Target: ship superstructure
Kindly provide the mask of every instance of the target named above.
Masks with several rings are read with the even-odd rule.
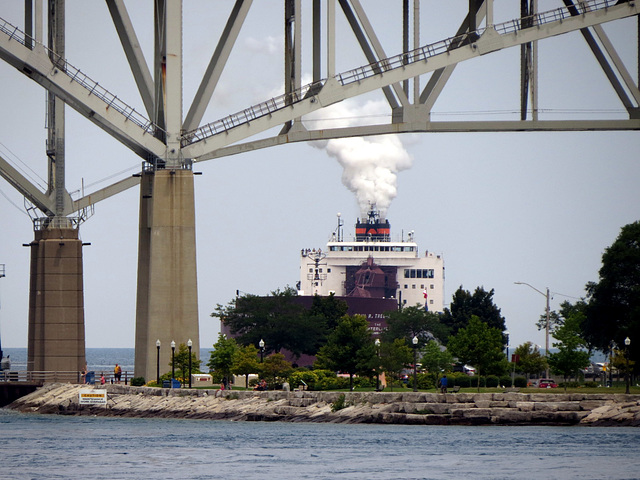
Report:
[[[389,221],[381,218],[373,206],[366,219],[358,219],[355,230],[355,237],[348,241],[343,239],[341,218],[338,214],[338,227],[324,249],[303,249],[301,253],[299,295],[328,295],[332,293],[341,297],[394,298],[400,306],[411,306],[420,305],[430,311],[439,312],[443,311],[444,287],[444,261],[442,255],[426,251],[421,257],[413,232],[409,232],[407,240],[392,241]]]

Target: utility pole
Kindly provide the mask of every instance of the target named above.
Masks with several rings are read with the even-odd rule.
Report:
[[[550,291],[548,287],[546,289],[546,294],[531,285],[527,283],[523,282],[513,282],[516,284],[521,285],[525,285],[531,288],[542,295],[546,297],[546,311],[545,334],[545,357],[549,358],[548,357],[549,353],[549,339],[550,317]],[[547,366],[545,374],[545,378],[549,378],[549,367],[547,362]]]

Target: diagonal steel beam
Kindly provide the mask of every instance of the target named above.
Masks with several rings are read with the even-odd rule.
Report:
[[[375,61],[388,57],[384,50],[359,0],[352,0],[352,6],[365,33],[373,49]],[[409,106],[409,101],[406,93],[399,83],[391,85],[402,106]]]
[[[365,33],[358,22],[358,19],[347,0],[340,0],[340,4],[342,8],[343,12],[363,51],[367,60],[370,64],[374,64],[378,62],[379,58],[377,58],[366,37]],[[387,101],[392,109],[400,107],[392,89],[388,86],[384,86],[382,89]]]
[[[136,111],[61,58],[55,66],[42,48],[31,50],[25,47],[16,37],[8,34],[3,28],[0,32],[0,58],[60,98],[68,105],[104,130],[146,160],[151,156],[164,156],[166,148],[164,144],[152,136],[155,127],[148,120],[144,121]]]
[[[439,70],[476,57],[500,50],[590,27],[594,25],[639,14],[640,7],[634,3],[627,3],[583,15],[559,19],[529,28],[512,31],[507,29],[511,22],[499,25],[506,32],[501,34],[493,28],[487,29],[481,37],[458,48],[428,57],[423,61],[417,61],[404,65],[400,68],[390,68],[382,74],[376,74],[375,66],[368,65],[366,72],[364,67],[337,75],[335,79],[329,79],[321,90],[313,95],[306,95],[299,101],[265,115],[252,118],[250,122],[235,122],[235,117],[241,115],[232,115],[216,123],[229,121],[233,126],[224,130],[224,135],[212,135],[183,147],[184,158],[203,158],[219,148],[234,144],[260,132],[343,100],[354,97],[415,76]],[[251,108],[243,112],[254,112]],[[382,63],[393,59],[384,59]]]
[[[183,130],[188,131],[198,127],[208,106],[215,89],[246,17],[251,6],[253,0],[236,0],[235,4],[223,31],[220,39],[211,59],[183,124]]]
[[[434,72],[427,83],[420,96],[420,103],[426,105],[427,111],[431,111],[437,99],[442,92],[447,82],[453,73],[457,65],[455,63],[444,68],[434,71]],[[469,12],[458,29],[455,36],[459,37],[468,32],[471,20],[470,18],[471,12]],[[480,23],[484,17],[486,10],[484,9],[480,9],[479,16],[471,23],[475,24]]]
[[[67,215],[78,211],[93,205],[98,202],[106,199],[130,188],[140,184],[140,176],[139,175],[126,178],[104,188],[94,192],[72,202],[72,211],[66,212]]]
[[[604,48],[612,63],[612,67],[615,67],[619,74],[619,77],[627,88],[635,101],[636,105],[640,105],[640,91],[632,76],[626,68],[622,60],[603,29],[600,25],[595,25],[593,29],[600,42]]]
[[[107,5],[120,40],[132,72],[134,79],[140,94],[149,118],[152,118],[155,107],[153,93],[153,80],[147,63],[145,60],[144,55],[123,0],[106,0]]]
[[[34,185],[8,162],[0,155],[0,176],[3,178],[19,192],[46,215],[51,216],[55,215],[56,205],[55,198],[51,198]]]

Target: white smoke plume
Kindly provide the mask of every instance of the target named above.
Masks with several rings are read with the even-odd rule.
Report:
[[[397,135],[383,135],[379,136],[356,137],[313,142],[314,147],[324,149],[332,157],[336,158],[343,168],[342,182],[349,190],[355,193],[360,210],[361,218],[366,218],[372,204],[376,205],[381,218],[386,218],[386,214],[391,202],[397,195],[397,173],[412,166],[412,157],[405,149]],[[368,102],[362,106],[358,106],[351,102],[346,101],[320,112],[315,118],[321,126],[314,124],[314,128],[330,128],[352,126],[364,123],[372,124],[372,117],[381,116],[389,109],[384,102]]]

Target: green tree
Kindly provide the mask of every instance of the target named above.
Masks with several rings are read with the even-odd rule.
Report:
[[[621,349],[619,348],[614,350],[614,354],[611,363],[612,367],[619,371],[621,373],[625,375],[625,381],[627,380],[627,376],[631,374],[635,365],[634,361],[630,360],[629,356],[629,352],[627,348]]]
[[[460,286],[458,290],[454,293],[450,308],[445,308],[441,319],[442,323],[448,327],[453,336],[462,328],[466,327],[473,316],[475,316],[492,328],[496,328],[502,333],[505,329],[505,318],[501,315],[501,311],[493,302],[494,288],[487,292],[483,287],[477,287],[473,294],[465,290]],[[506,338],[503,338],[503,345],[506,344]]]
[[[178,347],[178,351],[174,357],[175,365],[178,371],[176,375],[177,377],[182,379],[182,383],[188,382],[189,368],[189,351],[187,346],[185,343],[181,343]],[[197,358],[196,353],[192,351],[191,358],[191,373],[200,373],[200,368],[201,360]]]
[[[584,349],[586,346],[585,342],[581,337],[581,331],[580,327],[584,314],[578,313],[565,318],[564,324],[555,331],[553,337],[559,341],[552,344],[557,348],[558,352],[549,354],[548,362],[552,370],[557,373],[563,375],[566,389],[566,381],[568,377],[578,375],[581,369],[588,367],[590,363],[590,357],[589,352]]]
[[[387,328],[382,332],[381,337],[387,342],[391,342],[395,339],[404,339],[409,343],[416,335],[419,340],[419,345],[424,345],[429,341],[435,338],[442,342],[446,340],[449,334],[449,330],[440,320],[440,316],[433,312],[428,312],[421,308],[414,306],[409,306],[395,311],[387,312],[386,317]]]
[[[215,372],[218,377],[230,379],[237,351],[238,351],[239,347],[235,339],[227,337],[221,333],[219,333],[217,342],[213,345],[214,349],[210,354],[210,359],[207,365]]]
[[[537,375],[541,372],[545,371],[547,367],[547,362],[546,358],[542,356],[538,347],[530,342],[526,342],[518,347],[514,350],[514,353],[518,358],[515,368],[515,370],[528,376],[533,375]]]
[[[583,336],[590,344],[602,351],[606,351],[612,339],[619,345],[624,345],[624,338],[629,337],[635,344],[640,344],[640,220],[623,227],[615,242],[606,249],[602,257],[602,266],[599,272],[599,282],[587,284],[587,292],[589,296],[585,319],[582,325]],[[640,358],[640,348],[632,348],[630,352],[631,358],[637,362]]]
[[[564,319],[558,312],[554,311],[549,311],[549,333],[551,334],[564,323]],[[540,317],[536,325],[539,331],[546,330],[546,312],[540,316]]]
[[[238,348],[233,358],[233,363],[231,372],[236,375],[245,375],[245,389],[248,389],[249,375],[259,373],[261,370],[261,365],[258,359],[258,349],[253,345],[249,345]]]
[[[472,365],[477,368],[478,380],[478,391],[480,387],[480,382],[479,377],[483,374],[502,373],[506,360],[502,351],[503,345],[502,331],[497,328],[491,327],[486,323],[480,320],[477,316],[472,315],[467,326],[459,329],[457,334],[450,337],[448,344],[448,348],[452,355],[456,357],[463,363]]]
[[[380,361],[381,369],[389,378],[389,383],[393,391],[393,380],[398,380],[402,372],[409,365],[413,363],[413,349],[406,345],[405,338],[397,338],[390,342],[385,342],[380,345]]]
[[[316,363],[316,368],[321,368],[348,373],[350,377],[350,389],[353,390],[353,375],[362,374],[371,375],[371,366],[375,363],[373,358],[376,354],[375,349],[366,318],[361,315],[345,315],[340,320],[337,326],[329,336],[326,343],[318,352]]]
[[[441,346],[438,342],[432,340],[426,344],[423,350],[423,354],[421,360],[422,366],[430,375],[433,379],[434,383],[437,383],[437,379],[440,372],[450,372],[454,361],[453,357],[449,351]]]
[[[286,360],[283,354],[279,353],[274,353],[267,357],[262,365],[262,371],[264,375],[272,380],[272,387],[274,387],[290,375],[293,370],[291,363]]]
[[[331,293],[327,296],[314,295],[312,305],[308,314],[313,317],[320,317],[326,326],[328,335],[337,325],[340,319],[347,314],[348,306],[346,302],[335,297],[335,294]]]
[[[225,306],[218,304],[211,316],[220,318],[241,345],[257,345],[262,338],[265,342],[266,352],[280,352],[283,348],[297,356],[304,354],[314,355],[319,347],[324,341],[328,332],[327,323],[325,317],[318,313],[323,307],[329,309],[327,305],[317,306],[312,314],[306,310],[303,305],[296,301],[296,291],[287,286],[284,290],[277,290],[266,296],[247,295],[238,297]]]

